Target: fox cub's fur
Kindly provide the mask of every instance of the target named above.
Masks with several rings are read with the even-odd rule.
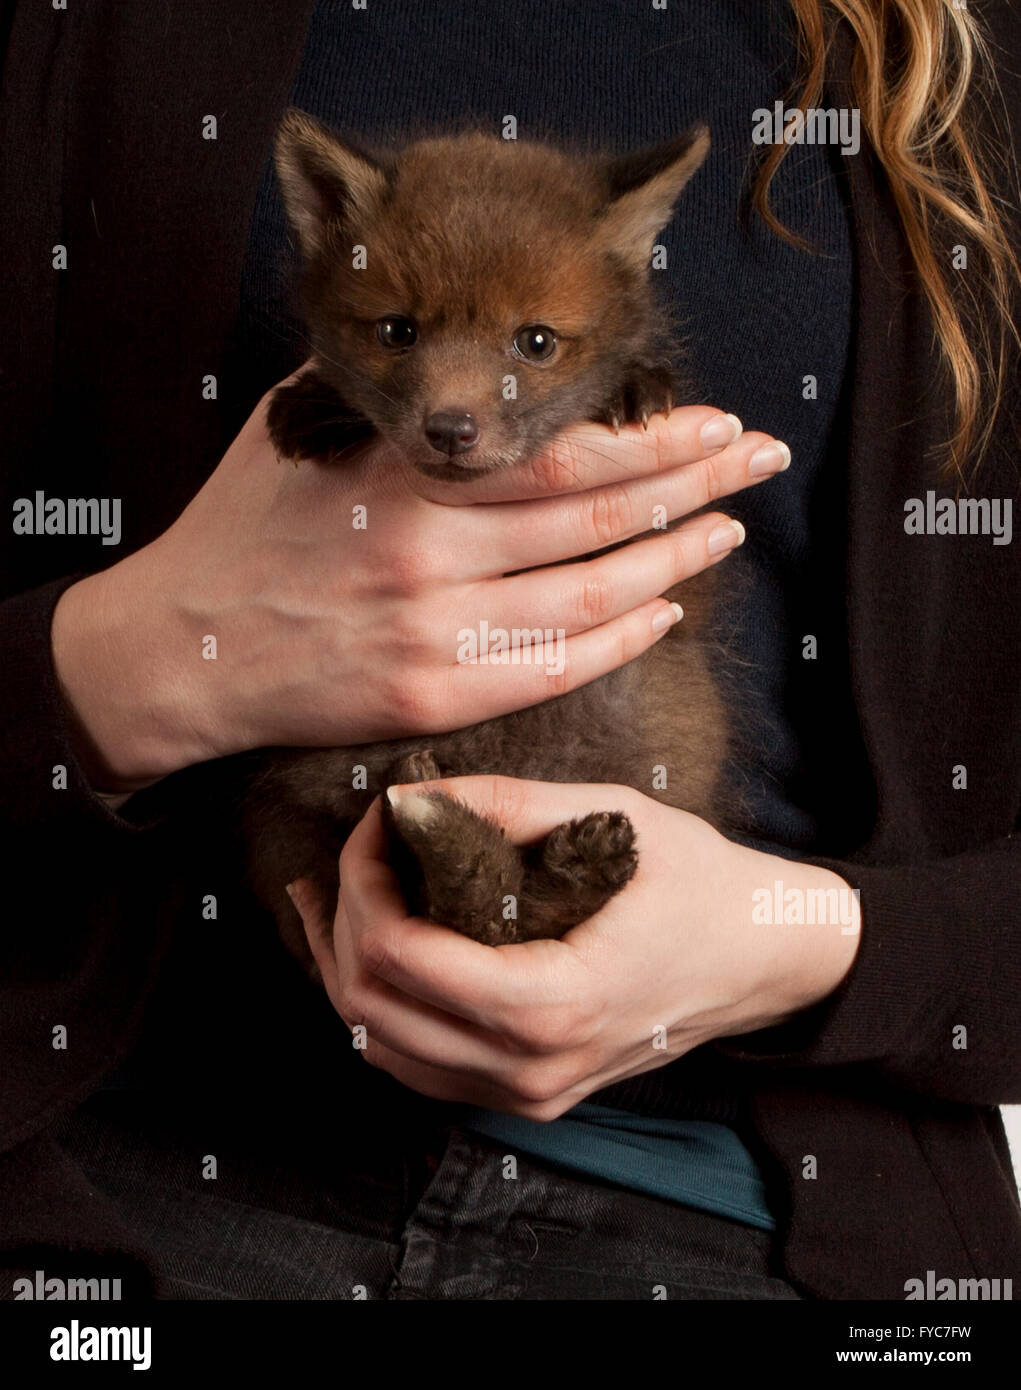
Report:
[[[709,132],[701,125],[668,144],[620,158],[578,157],[544,145],[471,134],[415,142],[396,155],[366,155],[299,112],[289,112],[277,137],[276,162],[286,208],[302,252],[305,318],[315,358],[309,371],[276,391],[270,410],[270,433],[282,456],[343,468],[342,448],[377,431],[429,476],[461,481],[532,458],[563,428],[578,421],[641,422],[686,396],[671,368],[671,348],[652,294],[648,269],[655,237],[670,218],[675,201],[708,152]],[[683,585],[684,620],[637,660],[584,687],[536,706],[455,733],[335,750],[271,750],[246,796],[246,822],[253,880],[292,950],[307,958],[302,929],[282,887],[297,876],[311,876],[334,898],[339,849],[372,799],[392,784],[460,774],[493,773],[549,781],[624,784],[711,820],[727,736],[723,705],[707,662],[708,571]],[[606,808],[555,829],[534,847],[517,848],[491,823],[442,793],[413,794],[394,809],[384,800],[398,870],[411,904],[420,913],[491,945],[559,935],[597,912],[634,875],[637,859],[633,828],[609,790],[592,793]]]

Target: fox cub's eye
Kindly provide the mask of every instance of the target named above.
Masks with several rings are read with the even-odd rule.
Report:
[[[554,353],[557,342],[555,332],[546,325],[529,325],[519,329],[513,341],[514,348],[520,356],[529,361],[538,362],[548,360]]]
[[[383,346],[393,349],[403,349],[412,346],[417,338],[417,328],[412,319],[402,316],[391,316],[379,320],[376,325],[377,337]]]

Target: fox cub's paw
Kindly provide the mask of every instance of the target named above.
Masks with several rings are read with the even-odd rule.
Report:
[[[633,876],[637,866],[637,856],[634,849],[635,834],[628,816],[618,812],[598,812],[556,827],[548,836],[543,846],[543,862],[552,877],[599,892],[609,890],[611,895],[625,885]]]
[[[633,826],[627,816],[619,812],[599,812],[555,827],[541,844],[529,850],[526,857],[525,916],[532,936],[557,937],[599,912],[633,877],[638,863]]]
[[[313,371],[307,371],[291,382],[277,388],[270,399],[267,415],[268,433],[278,453],[284,458],[294,460],[305,459],[329,462],[346,446],[373,433],[371,425],[348,407],[330,385]]]
[[[668,368],[635,364],[628,371],[621,385],[596,417],[597,422],[607,424],[616,429],[627,423],[641,423],[645,428],[650,417],[657,413],[669,414],[676,397],[673,374]]]
[[[500,945],[540,938],[556,938],[598,912],[634,875],[637,865],[634,829],[625,814],[600,811],[556,827],[539,843],[524,849],[509,842],[500,826],[443,792],[405,785],[400,793],[388,792],[383,815],[390,833],[393,859],[406,899],[414,911],[485,944]],[[391,768],[390,787],[434,779],[442,774],[431,751],[410,754]]]
[[[443,774],[432,750],[421,750],[409,754],[398,760],[390,769],[388,779],[390,785],[429,781],[441,778]]]
[[[387,800],[385,814],[394,842],[394,861],[408,904],[418,913],[487,945],[506,944],[520,939],[518,915],[523,869],[520,850],[506,839],[500,827],[443,792],[404,789],[398,798]]]

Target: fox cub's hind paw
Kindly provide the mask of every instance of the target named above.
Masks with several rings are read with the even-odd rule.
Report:
[[[557,826],[540,844],[523,849],[511,843],[498,825],[443,792],[406,788],[385,802],[384,817],[391,833],[393,859],[407,900],[414,911],[485,944],[499,945],[546,937],[555,938],[597,913],[633,877],[637,864],[633,826],[623,813],[600,812]],[[411,755],[393,768],[392,784],[428,780],[440,775],[435,759],[428,752]]]
[[[548,873],[554,878],[591,888],[598,892],[617,891],[629,881],[638,866],[634,848],[635,835],[630,820],[622,813],[598,812],[557,826],[548,836],[542,847],[542,859]]]
[[[635,363],[628,371],[620,387],[607,402],[596,418],[598,423],[605,423],[616,429],[627,423],[641,423],[645,428],[650,417],[657,413],[669,414],[676,396],[673,374],[668,368]]]
[[[525,915],[533,936],[558,936],[599,912],[632,878],[638,865],[634,830],[627,816],[619,812],[599,812],[556,826],[541,844],[526,852]]]
[[[485,944],[496,945],[520,940],[518,917],[523,871],[520,849],[507,840],[500,827],[443,792],[405,789],[397,800],[387,799],[386,818],[396,838],[394,860],[406,897],[414,911]]]

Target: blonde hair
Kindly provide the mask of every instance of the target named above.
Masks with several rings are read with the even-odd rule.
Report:
[[[831,0],[832,9],[848,22],[856,40],[851,81],[865,136],[884,171],[931,315],[942,358],[954,395],[954,425],[943,452],[943,467],[964,482],[973,476],[988,445],[1010,370],[1011,343],[1019,340],[1012,309],[1021,273],[989,185],[1000,154],[978,138],[974,118],[975,102],[990,103],[996,94],[988,52],[977,22],[965,5],[959,9],[953,0]],[[800,68],[792,103],[804,110],[820,103],[832,32],[821,0],[788,0],[796,18]],[[753,204],[769,226],[794,244],[808,244],[780,223],[769,205],[769,187],[790,146],[775,145],[763,160],[753,191]],[[967,275],[953,272],[939,231],[967,239],[969,254],[981,253],[981,292],[991,295],[992,314]]]

